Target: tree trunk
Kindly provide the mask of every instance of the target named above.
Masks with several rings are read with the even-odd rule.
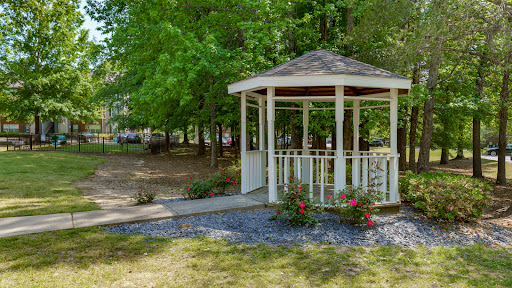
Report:
[[[184,138],[183,143],[186,144],[187,144],[187,147],[189,145],[188,132],[186,128],[184,131]]]
[[[420,146],[420,151],[418,161],[418,173],[429,172],[429,159],[433,129],[433,116],[435,99],[434,92],[437,86],[439,77],[439,69],[441,58],[441,53],[442,43],[440,39],[437,39],[438,43],[433,43],[436,45],[436,49],[430,53],[430,57],[429,74],[427,82],[427,86],[429,93],[429,99],[426,100],[424,104],[423,125],[422,136]]]
[[[446,164],[450,163],[449,162],[449,156],[448,149],[444,148],[442,148],[440,163],[441,165]]]
[[[414,105],[411,110],[410,120],[409,143],[410,147],[409,148],[409,169],[415,174],[417,170],[416,167],[416,139],[418,119],[419,111],[419,107],[416,105]],[[415,85],[420,83],[421,74],[420,65],[418,62],[414,67],[413,72],[412,84]]]
[[[366,140],[364,140],[369,138],[369,131],[368,131],[363,127],[367,124],[368,120],[365,120],[359,124],[360,133],[359,142],[359,151],[369,151],[370,149],[369,142]]]
[[[222,125],[219,123],[217,123],[218,129],[218,133],[219,141],[218,145],[219,145],[218,153],[219,157],[223,157],[223,134]]]
[[[170,151],[170,137],[169,132],[166,131],[165,134],[165,151],[168,152]]]
[[[502,185],[506,185],[506,147],[507,141],[506,137],[507,129],[508,112],[509,90],[510,71],[507,66],[503,74],[501,91],[500,92],[499,130],[498,151],[498,163],[497,180],[497,184]]]
[[[34,118],[36,119],[34,119],[35,129],[35,134],[41,134],[40,127],[40,119],[39,114],[36,114]]]
[[[210,114],[211,118],[210,121],[210,134],[211,146],[210,144],[211,150],[211,163],[210,167],[213,168],[217,168],[218,166],[217,150],[216,127],[216,104],[212,103],[211,105],[210,103]]]
[[[201,126],[199,129],[198,138],[198,154],[199,156],[203,156],[206,154],[206,150],[204,138],[204,130]]]
[[[481,123],[480,116],[482,112],[479,103],[476,110],[473,115],[472,147],[473,165],[473,178],[483,178],[482,170],[481,153],[480,145],[481,131]],[[484,94],[484,89],[485,73],[484,66],[486,61],[481,59],[480,64],[478,68],[478,76],[476,81],[477,91],[476,97],[477,97],[476,102],[478,102],[483,98]]]
[[[301,127],[300,126],[296,124],[296,117],[299,115],[298,110],[290,110],[291,114],[290,121],[291,119],[290,125],[291,129],[290,134],[291,132],[291,144],[290,149],[301,149],[302,147],[302,140],[300,136],[300,131]],[[291,107],[294,108],[298,108],[299,106],[295,103],[291,103]]]
[[[398,153],[400,154],[399,161],[399,170],[404,172],[407,168],[407,159],[406,155],[407,149],[406,145],[407,143],[407,118],[403,118],[399,120],[400,124],[400,128],[398,128],[397,133],[397,141]],[[405,109],[405,114],[407,114],[407,112]]]
[[[343,124],[343,146],[339,148],[341,148],[344,150],[353,150],[353,130],[351,129],[352,123],[352,117],[353,113],[352,110],[345,110],[345,112]]]

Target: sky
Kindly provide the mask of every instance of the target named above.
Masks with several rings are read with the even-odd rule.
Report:
[[[87,5],[86,0],[81,0],[80,9],[81,13],[84,15],[85,21],[82,28],[90,30],[89,31],[89,38],[91,41],[94,37],[97,42],[104,40],[105,36],[101,34],[101,32],[96,30],[96,29],[100,24],[97,22],[91,19],[87,14],[84,8]]]

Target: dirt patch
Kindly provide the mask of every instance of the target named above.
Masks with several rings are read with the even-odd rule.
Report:
[[[507,185],[496,185],[496,178],[485,177],[485,181],[493,187],[492,198],[492,204],[486,209],[482,218],[488,221],[505,227],[512,228],[512,183],[509,182]],[[442,165],[436,164],[431,166],[432,169],[444,171],[445,172],[457,174],[472,175],[472,159],[464,159],[460,160],[453,160],[446,164]]]
[[[171,153],[154,155],[148,154],[98,154],[106,159],[105,163],[98,166],[96,172],[85,180],[74,183],[77,187],[81,188],[85,196],[95,201],[104,209],[109,209],[135,205],[135,200],[131,197],[142,188],[158,193],[157,198],[183,197],[183,187],[196,178],[204,178],[219,170],[210,168],[210,157],[197,156],[197,145],[180,145],[172,150]],[[230,165],[235,159],[233,151],[229,147],[225,153],[224,157],[219,159],[219,166],[224,167]]]

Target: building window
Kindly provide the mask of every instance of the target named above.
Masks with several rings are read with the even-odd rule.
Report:
[[[101,133],[101,125],[89,125],[89,132],[94,133]]]
[[[18,133],[19,131],[19,124],[4,124],[3,127],[4,132]]]

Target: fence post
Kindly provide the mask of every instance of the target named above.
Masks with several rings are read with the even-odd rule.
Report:
[[[78,142],[79,152],[81,152],[81,146],[80,141],[79,134],[77,134],[77,138]]]
[[[7,140],[6,144],[7,142],[7,151],[9,151],[9,136],[7,132],[6,136]]]
[[[57,138],[59,138],[55,136],[56,138],[55,137],[54,142],[55,152],[57,149]]]
[[[30,140],[30,151],[34,150],[33,149],[33,145],[32,147],[33,143],[33,138],[31,134],[29,134]]]

